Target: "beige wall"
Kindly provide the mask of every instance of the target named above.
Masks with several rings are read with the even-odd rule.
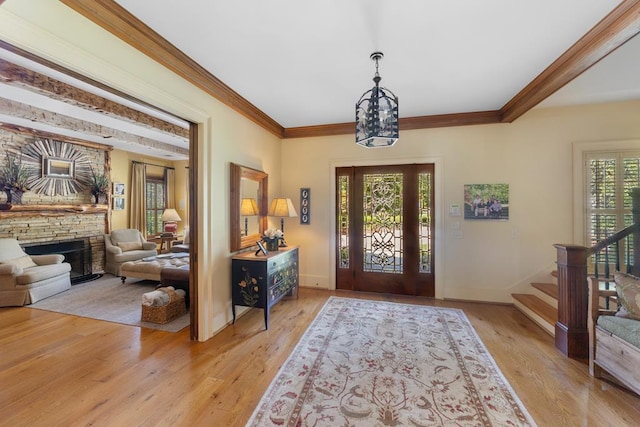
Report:
[[[554,268],[555,254],[554,243],[582,243],[582,236],[574,236],[574,215],[579,215],[583,209],[581,196],[574,204],[573,147],[586,146],[589,141],[602,141],[598,149],[615,146],[640,148],[638,141],[616,141],[637,138],[640,133],[640,101],[579,107],[533,110],[513,123],[400,132],[400,140],[392,148],[366,149],[355,145],[353,136],[343,136],[286,140],[283,144],[282,194],[299,206],[299,188],[311,187],[312,225],[300,225],[298,219],[286,220],[287,242],[301,245],[301,280],[304,285],[333,288],[335,265],[333,212],[334,206],[333,174],[336,166],[430,162],[436,164],[436,297],[511,302],[510,295],[540,275],[546,275]],[[447,215],[451,204],[463,205],[463,185],[473,183],[507,183],[510,187],[510,217],[508,221],[475,222]]]
[[[125,209],[118,211],[112,210],[111,215],[111,221],[112,229],[116,229],[129,228],[129,209],[131,205],[131,180],[131,166],[133,161],[141,162],[159,166],[147,166],[147,172],[149,176],[163,177],[164,168],[160,166],[172,167],[175,169],[175,183],[176,209],[182,220],[178,225],[178,234],[182,234],[184,227],[188,223],[188,219],[186,201],[186,195],[188,175],[187,161],[169,161],[165,159],[146,156],[135,153],[118,150],[113,150],[111,153],[111,178],[112,182],[125,183]]]

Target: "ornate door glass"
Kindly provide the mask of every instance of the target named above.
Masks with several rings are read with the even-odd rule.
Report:
[[[362,203],[364,216],[363,223],[363,272],[379,272],[393,274],[401,274],[403,270],[403,240],[402,236],[403,218],[402,204],[403,176],[400,172],[391,174],[363,174],[364,190]]]
[[[418,232],[420,261],[419,268],[420,273],[431,273],[432,245],[431,227],[432,221],[431,190],[431,173],[418,173],[418,190],[419,212],[419,230]]]

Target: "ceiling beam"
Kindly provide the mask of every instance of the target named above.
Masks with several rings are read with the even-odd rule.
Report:
[[[184,156],[188,156],[188,149],[183,148],[126,132],[79,119],[58,113],[49,111],[8,99],[0,98],[0,110],[4,115],[20,119],[39,123],[73,132],[77,132],[101,138],[107,141],[111,141],[116,140],[125,144],[142,146],[152,150],[160,150],[177,154]]]
[[[113,146],[98,143],[79,138],[69,136],[30,128],[14,124],[0,122],[0,128],[8,131],[12,133],[20,133],[33,138],[39,138],[50,139],[73,143],[79,145],[104,151],[113,151]]]
[[[618,6],[564,53],[505,105],[501,110],[501,122],[512,122],[564,86],[640,32],[640,0],[624,0]]]
[[[492,111],[476,112],[411,117],[399,119],[399,129],[402,131],[418,129],[461,126],[500,123],[500,111],[496,110]],[[294,138],[341,135],[348,134],[355,134],[355,121],[346,123],[286,128],[284,132],[284,138]]]
[[[241,96],[188,56],[114,1],[110,0],[61,0],[61,2],[87,18],[133,47],[201,89],[275,135],[279,137],[283,136],[284,128],[270,117]]]
[[[12,63],[0,58],[0,82],[36,93],[78,107],[95,112],[149,129],[157,131],[173,136],[178,136],[187,140],[189,130],[176,125],[97,95],[78,88],[53,78]]]

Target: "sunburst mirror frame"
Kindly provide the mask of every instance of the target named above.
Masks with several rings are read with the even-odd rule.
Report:
[[[85,153],[77,149],[74,145],[62,141],[46,139],[38,139],[21,149],[13,149],[14,154],[21,156],[22,162],[31,174],[27,182],[29,189],[38,194],[45,194],[49,196],[61,195],[65,196],[81,192],[90,184],[91,174],[91,164]],[[67,173],[54,173],[51,168],[52,163],[59,165],[67,165]]]

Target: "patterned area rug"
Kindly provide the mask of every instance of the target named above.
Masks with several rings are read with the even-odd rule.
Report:
[[[135,326],[143,327],[171,332],[177,332],[190,325],[190,317],[189,312],[165,324],[158,324],[141,321],[141,300],[144,293],[153,291],[159,282],[146,280],[128,279],[123,285],[120,278],[108,274],[98,279],[73,286],[69,290],[44,299],[26,307],[51,311]]]
[[[535,426],[534,422],[503,376],[466,317],[461,310],[344,298],[331,297],[304,335],[269,387],[247,425],[256,426]]]

